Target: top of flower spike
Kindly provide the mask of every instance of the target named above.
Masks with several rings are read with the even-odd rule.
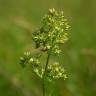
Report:
[[[51,13],[55,12],[55,11],[54,7],[53,9],[49,9],[50,14]]]
[[[53,15],[54,14],[58,15],[56,10],[53,8],[54,9],[49,9],[49,13]]]
[[[57,12],[59,11],[57,11],[53,8],[54,9],[49,9],[49,10],[48,14],[45,15],[42,21],[42,25],[38,31],[33,33],[33,40],[36,44],[37,48],[41,46],[42,46],[42,50],[46,50],[47,51],[51,49],[52,47],[53,53],[56,53],[58,49],[59,50],[60,50],[58,44],[66,43],[65,42],[67,39],[68,41],[67,34],[67,30],[68,30],[70,26],[68,24],[67,20],[64,16],[64,15],[63,11]]]

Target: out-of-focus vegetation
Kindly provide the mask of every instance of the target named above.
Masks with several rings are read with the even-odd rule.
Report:
[[[57,82],[54,96],[66,96],[95,96],[96,94],[96,43],[95,45],[96,39],[96,18],[95,20],[96,14],[96,1],[94,0],[34,0],[0,0],[0,96],[42,96],[42,87],[41,80],[34,75],[29,68],[22,69],[20,65],[19,64],[19,58],[24,51],[29,50],[34,51],[32,48],[32,36],[31,38],[32,31],[34,31],[40,24],[41,19],[48,10],[49,8],[53,8],[53,7],[58,10],[59,10],[63,9],[65,13],[64,13],[67,18],[69,21],[71,26],[69,34],[69,41],[62,47],[64,55],[65,56],[61,56],[60,61],[64,66],[66,70],[69,77],[64,81],[61,80]]]

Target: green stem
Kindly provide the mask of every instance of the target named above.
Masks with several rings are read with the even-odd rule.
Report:
[[[47,61],[46,62],[45,69],[43,77],[43,96],[45,96],[45,84],[46,76],[46,72],[48,65],[50,57],[50,53],[52,52],[48,52]]]

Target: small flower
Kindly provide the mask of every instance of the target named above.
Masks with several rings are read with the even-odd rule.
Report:
[[[59,71],[58,67],[57,66],[56,71]]]
[[[38,69],[34,69],[34,73],[35,71],[38,75],[39,71]]]
[[[31,63],[32,62],[33,64],[34,59],[32,58],[30,58],[29,62]]]
[[[55,11],[54,7],[53,9],[49,9],[50,14],[53,14]]]
[[[61,50],[56,49],[55,52],[56,53],[58,54],[61,53]]]
[[[52,47],[49,45],[47,45],[47,49],[50,49]]]
[[[24,54],[25,56],[29,56],[30,54],[30,52],[24,52]]]

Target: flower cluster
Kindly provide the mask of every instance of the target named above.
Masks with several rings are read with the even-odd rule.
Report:
[[[32,71],[41,78],[42,78],[44,71],[44,70],[45,69],[41,68],[40,63],[40,61],[38,57],[33,57],[30,52],[25,52],[23,56],[21,57],[20,58],[20,63],[22,67],[26,67],[27,65],[31,65]]]
[[[64,14],[61,10],[61,12],[58,12],[54,9],[49,9],[49,11],[47,15],[45,15],[42,21],[42,26],[35,32],[33,32],[32,37],[32,38],[36,45],[36,48],[40,48],[38,50],[40,49],[42,51],[40,51],[41,53],[47,51],[47,54],[48,56],[52,54],[51,53],[59,54],[61,51],[59,45],[65,43],[65,42],[68,38],[67,37],[67,30],[68,30],[70,26],[69,26],[67,21],[64,16]],[[22,66],[23,67],[28,66],[26,65],[31,65],[32,69],[32,71],[36,74],[41,78],[44,79],[45,76],[48,80],[49,81],[55,80],[61,78],[66,79],[67,77],[64,69],[60,64],[56,62],[52,64],[48,64],[49,62],[46,63],[46,67],[45,64],[43,67],[40,61],[40,56],[32,56],[30,52],[25,52],[23,56],[20,59],[20,63]],[[49,60],[48,58],[50,57],[47,57],[47,61]]]
[[[25,66],[29,63],[29,59],[31,58],[31,53],[29,52],[24,52],[24,54],[21,58],[20,56],[20,63],[22,67],[27,67]]]
[[[57,62],[54,63],[49,65],[46,72],[46,75],[49,81],[52,81],[54,79],[55,80],[61,78],[63,78],[65,80],[67,78],[64,68],[60,66],[61,65]]]
[[[38,32],[34,32],[33,35],[33,42],[34,40],[36,44],[36,48],[42,47],[42,51],[47,51],[51,49],[53,53],[60,53],[61,51],[59,47],[59,45],[63,43],[68,39],[67,36],[67,30],[68,30],[70,26],[68,24],[67,20],[65,19],[63,11],[59,12],[58,12],[53,8],[54,9],[49,9],[49,11],[47,15],[45,15],[42,21],[42,25],[39,30],[36,31]]]
[[[41,78],[43,78],[44,73],[44,69],[45,68],[41,67],[40,60],[36,57],[32,57],[30,52],[25,52],[23,56],[21,57],[20,58],[20,64],[24,67],[28,65],[31,65],[32,69],[33,72]],[[65,79],[64,80],[68,77],[66,75],[63,67],[61,67],[59,63],[55,62],[55,63],[48,65],[48,67],[46,71],[46,76],[48,80],[48,81],[52,81],[54,79],[55,80],[61,78]]]

